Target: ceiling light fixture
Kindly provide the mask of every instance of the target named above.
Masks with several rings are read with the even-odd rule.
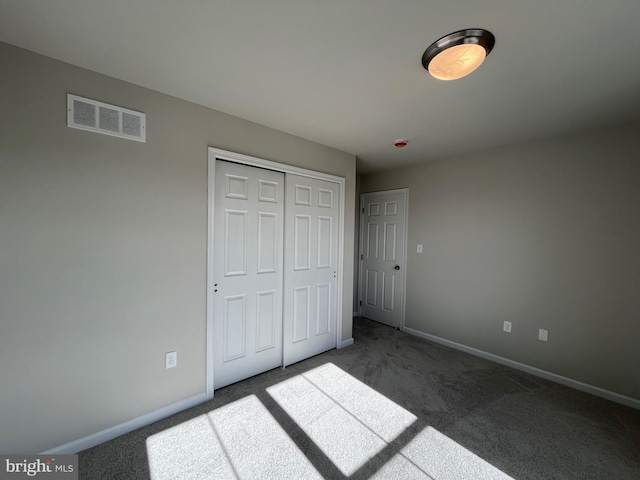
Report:
[[[495,36],[490,32],[483,29],[465,29],[446,35],[429,46],[424,53],[422,59],[422,65],[433,77],[443,80],[453,80],[461,78],[469,74],[478,68],[493,48],[495,43]]]

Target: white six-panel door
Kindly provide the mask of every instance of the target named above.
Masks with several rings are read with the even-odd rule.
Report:
[[[402,192],[380,192],[363,194],[361,222],[361,271],[360,312],[362,316],[398,328],[402,326],[403,297],[404,293],[405,225],[406,194]]]
[[[214,243],[214,388],[221,387],[279,366],[282,361],[283,246],[284,182],[285,177],[283,173],[217,160],[215,176]]]
[[[339,188],[337,183],[287,173],[286,181],[285,272],[284,309],[284,366],[336,347],[337,283]]]
[[[214,202],[213,349],[214,388],[219,388],[282,365],[288,365],[336,347],[338,304],[337,287],[340,204],[340,187],[338,183],[289,173],[285,173],[219,160],[215,160]]]

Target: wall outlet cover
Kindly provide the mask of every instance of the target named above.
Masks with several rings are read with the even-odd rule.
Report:
[[[166,369],[173,368],[177,366],[177,351],[171,351],[173,352],[168,352],[166,353],[165,362],[165,367]]]
[[[509,333],[511,333],[512,329],[512,323],[507,321],[506,320],[503,324],[503,331]]]
[[[548,340],[548,330],[544,329],[539,329],[538,340],[545,342],[549,341]]]

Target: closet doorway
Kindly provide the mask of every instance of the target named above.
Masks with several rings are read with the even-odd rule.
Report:
[[[340,343],[342,278],[344,179],[216,149],[209,149],[209,207],[207,323],[208,392],[279,366],[286,366],[336,347]]]

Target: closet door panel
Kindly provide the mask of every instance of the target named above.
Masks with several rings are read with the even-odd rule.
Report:
[[[285,366],[336,347],[337,297],[337,267],[339,204],[339,184],[331,182],[287,173],[286,180],[285,230],[284,333],[283,356]]]
[[[215,287],[214,300],[214,388],[219,388],[279,366],[282,362],[283,241],[284,235],[284,173],[217,160],[215,169],[214,242]]]

